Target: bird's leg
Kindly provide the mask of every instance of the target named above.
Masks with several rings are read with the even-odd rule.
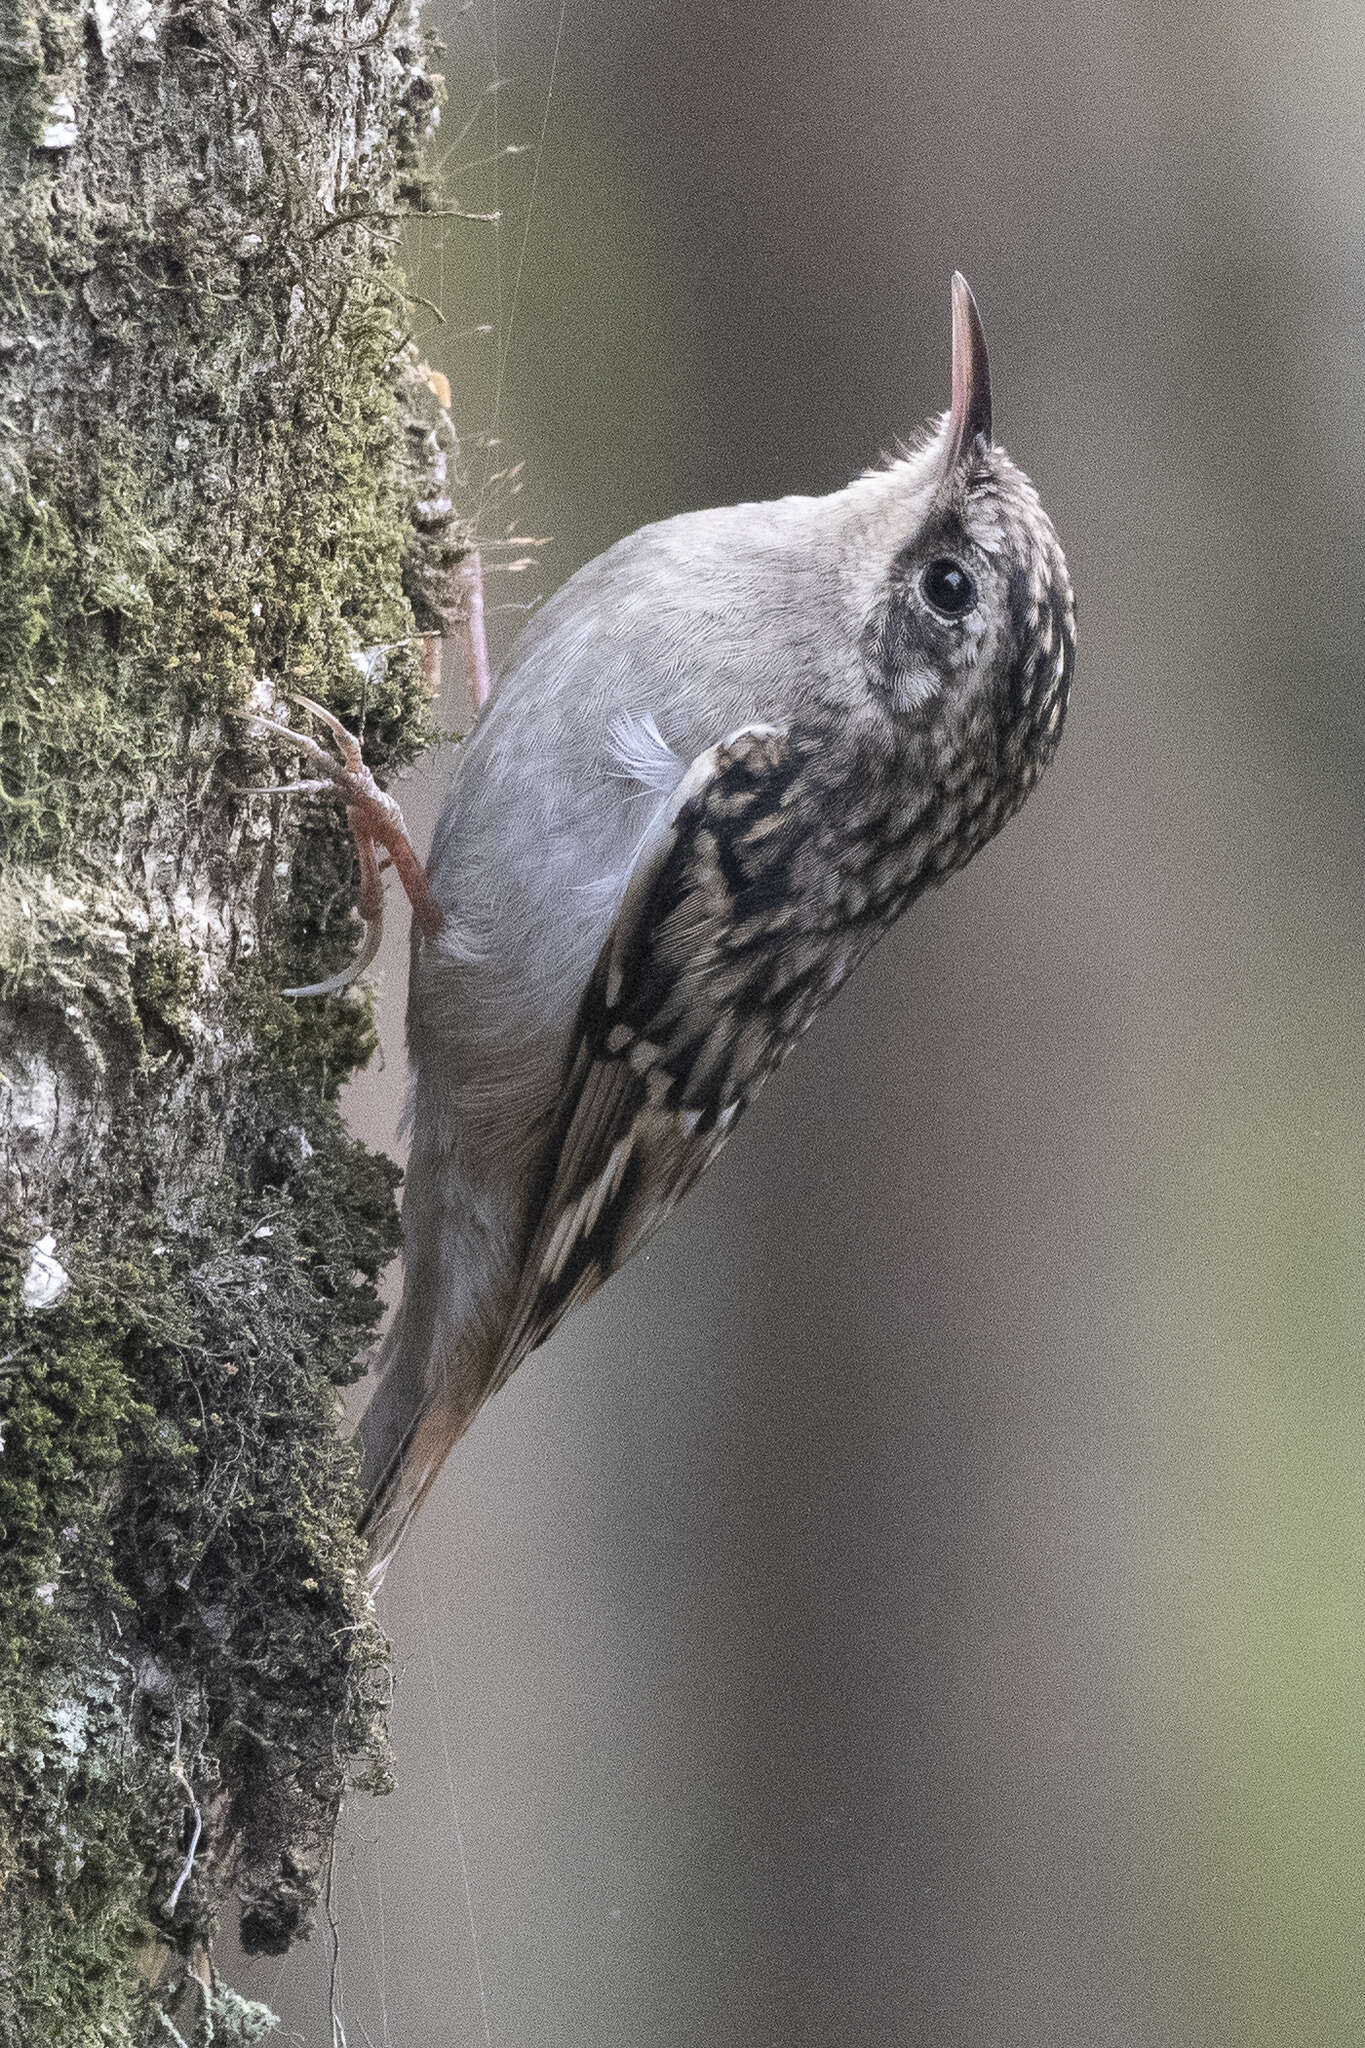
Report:
[[[382,885],[376,847],[382,845],[408,896],[419,931],[430,940],[439,932],[444,917],[431,892],[424,867],[411,844],[398,802],[378,787],[354,736],[326,708],[301,695],[295,700],[324,724],[338,743],[335,756],[309,736],[259,714],[254,721],[288,742],[324,772],[322,779],[289,787],[332,788],[344,801],[362,872],[358,906],[367,933],[359,954],[342,972],[324,982],[284,991],[292,995],[331,993],[348,985],[376,956],[382,935]]]
[[[466,593],[466,605],[463,622],[463,663],[471,708],[476,718],[490,695],[491,680],[485,630],[485,615],[481,561],[478,550],[473,550],[465,559],[463,570]]]

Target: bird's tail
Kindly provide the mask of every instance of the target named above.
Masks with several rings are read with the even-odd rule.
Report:
[[[361,1455],[360,1481],[365,1503],[357,1525],[369,1544],[368,1584],[376,1591],[448,1454],[467,1430],[483,1404],[547,1332],[538,1327],[530,1333],[478,1322],[462,1331],[461,1339],[422,1343],[407,1326],[408,1293],[381,1351],[379,1384],[362,1416],[356,1433]]]
[[[412,1367],[412,1355],[403,1346],[401,1309],[380,1354],[381,1381],[360,1420],[357,1436],[361,1457],[360,1485],[365,1499],[358,1527],[369,1546],[368,1582],[376,1592],[442,1463],[461,1431],[462,1425],[453,1426],[444,1404],[431,1402],[424,1371]]]
[[[381,1348],[379,1382],[356,1431],[361,1457],[360,1485],[365,1499],[358,1527],[369,1545],[368,1581],[375,1592],[449,1453],[472,1422],[488,1391],[487,1346],[477,1328],[462,1332],[463,1341],[427,1327],[425,1319],[414,1316],[410,1289]]]
[[[449,1452],[466,1431],[488,1393],[506,1311],[505,1255],[500,1234],[470,1205],[462,1204],[442,1161],[419,1154],[410,1162],[405,1207],[404,1289],[401,1305],[380,1350],[378,1384],[357,1429],[364,1503],[359,1527],[370,1545],[370,1588],[376,1589]]]

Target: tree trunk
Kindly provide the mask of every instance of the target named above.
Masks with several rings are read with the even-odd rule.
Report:
[[[337,1434],[337,1390],[356,1376],[378,1314],[376,1279],[396,1245],[395,1169],[346,1136],[336,1092],[373,1045],[367,997],[295,1003],[280,991],[335,969],[355,944],[353,859],[341,811],[324,800],[252,793],[298,770],[244,713],[302,718],[291,692],[307,692],[357,727],[380,774],[411,758],[427,732],[431,637],[453,621],[462,535],[445,488],[454,439],[408,343],[397,224],[425,199],[417,152],[438,104],[413,0],[11,0],[0,28],[0,833],[0,1147],[6,1177],[0,1375],[0,2043],[42,2048],[189,2038],[255,2039],[266,2019],[215,1981],[203,1962],[221,1892],[236,1887],[247,1946],[279,1951],[308,1924],[343,1784],[383,1770],[384,1648],[364,1593],[351,1453]]]

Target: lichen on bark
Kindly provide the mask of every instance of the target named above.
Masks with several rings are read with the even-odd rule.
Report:
[[[373,1048],[367,997],[295,1005],[279,990],[335,968],[353,944],[351,853],[333,806],[251,792],[294,772],[246,715],[305,691],[358,725],[380,776],[412,758],[428,734],[430,642],[453,618],[463,537],[447,488],[455,444],[409,344],[396,224],[426,199],[419,155],[440,95],[413,1],[21,0],[0,29],[0,1152],[4,1170],[0,1367],[0,2044],[37,2048],[169,2039],[160,2010],[189,2038],[250,2039],[266,2022],[206,1975],[205,1956],[226,1887],[238,1892],[247,1945],[278,1950],[307,1925],[338,1801],[349,1777],[383,1778],[384,1649],[364,1593],[351,1453],[337,1432],[337,1390],[357,1375],[378,1316],[377,1276],[396,1246],[395,1169],[347,1136],[336,1108],[339,1085]]]

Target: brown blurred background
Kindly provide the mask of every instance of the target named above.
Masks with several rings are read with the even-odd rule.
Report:
[[[1358,6],[943,4],[568,4],[529,227],[526,218],[559,15],[551,0],[432,6],[448,45],[450,189],[503,224],[431,223],[414,241],[430,360],[450,373],[483,531],[554,537],[529,570],[489,577],[501,647],[527,603],[642,521],[703,504],[836,487],[947,401],[949,272],[965,269],[986,317],[1001,438],[1035,477],[1067,547],[1080,602],[1080,663],[1066,745],[1033,801],[967,873],[911,914],[806,1043],[669,1230],[516,1376],[453,1458],[383,1597],[397,1663],[395,1795],[347,1811],[335,1879],[349,2048],[826,2048],[1183,2048],[1344,2044],[1365,2038],[1365,1012],[1365,723],[1361,709],[1365,32]],[[306,2048],[331,2048],[326,1937],[249,1977]],[[352,1093],[355,1125],[392,1151],[403,1086],[401,932],[383,964],[384,1065]],[[439,758],[404,797],[425,839],[443,770]],[[484,477],[525,458],[520,496]]]

